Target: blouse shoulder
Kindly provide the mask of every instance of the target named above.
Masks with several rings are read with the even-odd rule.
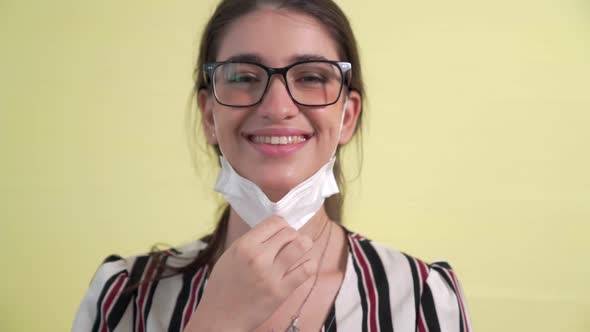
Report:
[[[463,331],[468,332],[472,331],[469,314],[465,297],[457,276],[449,264],[443,261],[429,263],[429,273],[422,291],[421,302],[421,309],[419,322],[427,326],[429,330],[446,331]]]
[[[123,291],[129,282],[130,268],[133,264],[134,258],[130,259],[125,259],[116,255],[111,255],[102,262],[96,271],[91,281],[88,289],[80,304],[72,326],[72,331],[95,331],[102,330],[100,324],[106,324],[105,314],[114,310],[125,310],[127,306],[126,302],[122,308],[121,300]]]
[[[405,299],[414,299],[411,304],[414,308],[417,331],[466,332],[472,331],[466,301],[458,278],[449,263],[442,261],[428,263],[420,259],[347,230],[353,262],[360,265],[365,264],[372,270],[371,276],[377,285],[377,291],[384,288],[384,294],[390,293],[391,308],[393,316],[403,315],[410,311],[399,309],[405,306]],[[388,290],[395,285],[395,293]]]
[[[91,280],[89,287],[80,304],[72,326],[72,331],[94,331],[111,330],[111,326],[121,327],[126,326],[132,327],[133,321],[130,304],[133,300],[134,294],[134,287],[140,282],[149,278],[155,274],[160,263],[157,255],[149,254],[143,254],[124,258],[117,255],[108,256],[99,266]],[[198,240],[179,247],[158,252],[166,258],[166,265],[174,267],[181,267],[190,263],[208,243]]]

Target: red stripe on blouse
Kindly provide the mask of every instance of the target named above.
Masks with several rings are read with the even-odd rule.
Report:
[[[109,292],[105,301],[101,307],[101,316],[103,317],[101,321],[101,327],[99,330],[102,332],[107,332],[107,316],[112,308],[112,304],[114,303],[114,299],[117,298],[122,289],[122,287],[126,279],[126,275],[127,274],[123,273],[119,276],[118,276],[114,284],[109,291]]]
[[[447,272],[449,273],[451,277],[453,282],[453,286],[455,289],[455,293],[457,297],[460,306],[461,314],[461,319],[465,328],[465,332],[470,332],[470,327],[466,319],[464,301],[462,297],[461,290],[457,279],[454,272],[451,269]]]
[[[373,278],[372,273],[369,267],[368,261],[359,247],[358,242],[354,241],[350,241],[353,243],[353,250],[357,259],[362,270],[363,284],[367,292],[369,299],[369,305],[368,309],[369,323],[370,331],[379,331],[378,324],[377,325],[378,320],[377,313],[378,313],[377,306],[377,297],[375,283]]]
[[[195,276],[192,283],[191,282],[190,297],[188,303],[185,308],[183,315],[183,330],[189,322],[195,304],[199,286],[205,274],[205,268],[201,268]]]
[[[149,281],[142,283],[138,294],[137,304],[138,308],[137,325],[137,332],[144,332],[145,328],[144,309],[146,295],[148,291],[149,287],[152,283],[153,275],[155,273],[157,264],[159,260],[155,258],[151,258],[149,264],[149,266],[142,279],[142,281]]]

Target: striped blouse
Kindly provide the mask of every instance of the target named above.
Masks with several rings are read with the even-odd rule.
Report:
[[[446,262],[427,264],[413,257],[371,241],[346,229],[349,245],[349,252],[345,274],[342,284],[321,331],[367,331],[468,332],[472,330],[464,297],[456,275]],[[134,284],[142,280],[149,280],[156,270],[157,262],[147,254],[123,259],[117,256],[111,256],[99,267],[79,308],[71,331],[111,331],[115,332],[130,331],[182,331],[199,303],[210,271],[207,265],[195,272],[177,275],[157,281],[143,283],[134,292],[122,292],[126,285]],[[186,264],[207,245],[201,241],[196,241],[171,252],[165,257],[167,265],[180,267]]]

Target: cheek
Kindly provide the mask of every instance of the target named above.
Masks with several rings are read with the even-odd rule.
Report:
[[[340,136],[341,114],[339,110],[335,109],[331,109],[321,113],[316,116],[312,121],[317,124],[317,130],[319,131],[320,135],[324,136],[323,139],[328,139],[331,141],[338,139]]]
[[[218,143],[225,152],[239,147],[235,144],[241,139],[240,133],[241,127],[245,120],[247,114],[244,112],[233,110],[222,109],[214,110],[214,130]]]
[[[227,109],[222,106],[219,106],[213,110],[213,120],[216,133],[220,136],[228,136],[236,132],[238,127],[240,123],[240,112],[233,112]]]

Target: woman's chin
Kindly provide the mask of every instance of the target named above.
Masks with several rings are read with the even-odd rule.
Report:
[[[294,183],[290,185],[287,185],[283,183],[280,185],[275,184],[273,185],[266,184],[259,185],[260,189],[263,191],[270,201],[275,202],[275,203],[282,199],[289,191],[298,185],[298,183]]]
[[[276,169],[272,171],[259,170],[259,172],[250,179],[253,182],[261,189],[272,202],[276,202],[283,198],[287,193],[300,184],[305,181],[307,177],[302,174],[293,174],[294,172],[285,171],[281,172],[276,172]]]

